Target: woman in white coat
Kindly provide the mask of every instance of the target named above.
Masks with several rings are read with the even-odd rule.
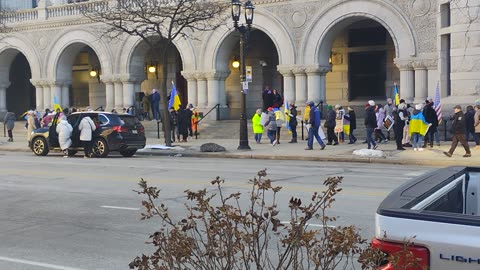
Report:
[[[82,143],[84,148],[84,152],[85,154],[84,158],[89,158],[91,155],[91,148],[92,132],[96,130],[96,126],[92,119],[88,116],[85,116],[80,122],[79,126],[78,127],[80,131],[80,140]]]
[[[73,130],[72,126],[68,123],[67,119],[64,115],[60,117],[60,122],[57,124],[56,131],[58,134],[58,138],[60,147],[64,153],[64,157],[68,157],[68,148],[72,145],[71,136]]]

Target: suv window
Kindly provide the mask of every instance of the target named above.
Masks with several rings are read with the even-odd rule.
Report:
[[[98,117],[98,124],[101,125],[106,125],[109,121],[109,120],[105,115],[101,114],[99,114]]]
[[[68,118],[67,119],[69,123],[73,126],[75,126],[77,123],[79,119],[80,114],[75,114],[68,116]]]
[[[126,115],[119,115],[119,117],[123,122],[124,125],[130,127],[136,126],[134,125],[140,121],[134,116]]]

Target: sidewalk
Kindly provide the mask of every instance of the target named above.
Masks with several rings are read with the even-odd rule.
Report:
[[[306,141],[299,141],[299,143],[293,144],[288,143],[289,138],[280,141],[281,144],[274,146],[268,144],[266,138],[261,139],[266,143],[256,144],[254,140],[249,138],[249,143],[252,150],[237,150],[239,139],[199,139],[197,140],[190,138],[189,142],[183,143],[174,142],[174,149],[163,150],[150,148],[153,145],[159,145],[163,144],[163,139],[147,138],[147,148],[138,151],[136,155],[151,156],[167,156],[200,157],[230,158],[253,159],[288,160],[325,161],[348,162],[374,163],[412,165],[439,166],[480,166],[480,150],[474,149],[473,143],[469,143],[472,148],[472,157],[468,158],[463,158],[464,150],[460,144],[453,156],[449,158],[443,155],[442,151],[448,151],[451,142],[442,142],[440,147],[428,148],[421,152],[408,148],[404,151],[396,151],[395,142],[391,141],[386,144],[379,144],[378,150],[382,151],[384,157],[365,157],[353,155],[353,150],[366,149],[367,145],[358,142],[352,145],[346,143],[342,143],[336,146],[327,146],[324,150],[320,150],[318,143],[315,142],[313,151],[305,151]],[[19,151],[32,152],[27,146],[26,134],[16,133],[14,138],[14,142],[7,142],[7,137],[0,137],[0,151]],[[211,153],[206,153],[200,152],[200,146],[208,142],[214,142],[226,148],[227,152]]]

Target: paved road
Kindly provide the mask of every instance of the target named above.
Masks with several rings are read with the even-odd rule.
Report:
[[[340,216],[337,224],[355,224],[362,229],[362,234],[369,239],[373,235],[374,213],[379,203],[391,190],[411,178],[430,170],[426,167],[370,164],[310,162],[304,161],[282,161],[219,159],[203,159],[179,157],[145,157],[123,158],[114,156],[104,159],[63,158],[53,154],[46,157],[36,157],[29,153],[0,152],[0,201],[0,269],[33,269],[125,269],[133,257],[151,249],[143,243],[156,227],[155,221],[138,221],[141,198],[133,192],[140,177],[161,188],[165,199],[173,212],[180,213],[184,189],[203,189],[217,175],[226,178],[227,191],[242,191],[246,193],[249,187],[248,180],[260,169],[267,168],[271,178],[284,188],[279,200],[281,208],[285,209],[289,198],[294,195],[306,198],[315,190],[321,190],[323,181],[326,177],[339,175],[344,176],[343,190],[330,214]],[[287,214],[281,217],[288,221]]]

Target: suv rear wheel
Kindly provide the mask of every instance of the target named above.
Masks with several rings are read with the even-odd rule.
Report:
[[[39,137],[35,137],[32,143],[32,150],[36,156],[45,156],[48,154],[49,150],[47,143],[45,139],[46,138]]]
[[[103,138],[96,138],[93,140],[92,147],[92,151],[94,156],[96,157],[103,158],[107,156],[108,156],[109,150],[108,146],[106,142]]]
[[[120,154],[124,157],[132,157],[137,151],[137,149],[131,149],[127,150],[124,150],[120,151]]]

